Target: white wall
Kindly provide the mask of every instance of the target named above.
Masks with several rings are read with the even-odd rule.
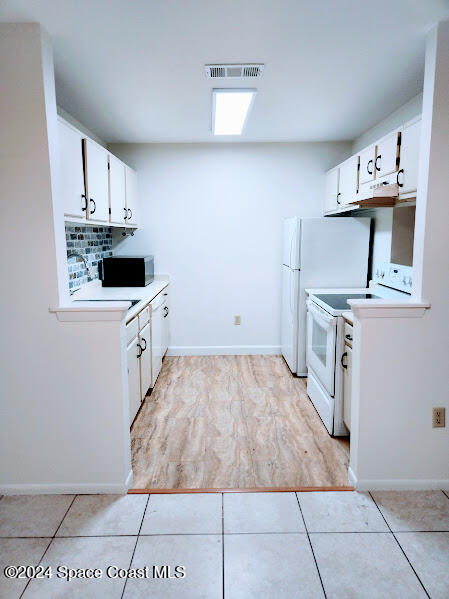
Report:
[[[374,126],[364,132],[357,138],[353,142],[352,149],[352,153],[356,153],[385,135],[395,128],[412,119],[421,113],[422,109],[423,94],[421,92]]]
[[[447,257],[449,253],[447,226],[449,215],[447,166],[449,162],[449,122],[447,109],[449,104],[449,20],[430,31],[427,38],[420,154],[420,167],[417,192],[413,271],[413,286],[412,301],[425,301],[431,305],[422,316],[413,317],[413,307],[384,316],[381,311],[354,310],[353,399],[357,425],[351,429],[351,468],[360,488],[449,488],[449,426],[432,429],[432,407],[445,407],[449,413],[447,370],[449,362],[449,338]]]
[[[124,324],[120,320],[97,322],[60,322],[50,308],[66,301],[68,295],[63,212],[58,192],[57,122],[51,42],[37,24],[0,24],[0,79],[2,86],[0,97],[0,158],[1,202],[0,236],[5,257],[0,263],[2,329],[0,337],[0,392],[1,406],[0,429],[0,493],[61,492],[125,492],[131,469],[124,344]]]
[[[98,136],[91,130],[86,127],[65,110],[62,106],[57,106],[57,114],[70,123],[76,128],[87,136],[94,140],[100,145],[106,148],[108,144],[102,139]]]
[[[137,169],[141,210],[141,228],[118,248],[117,253],[154,253],[156,272],[169,274],[171,278],[171,353],[231,352],[279,352],[280,338],[280,268],[283,218],[294,215],[307,216],[321,215],[324,190],[324,171],[349,155],[350,143],[246,143],[242,144],[157,144],[111,145],[110,150]],[[233,315],[241,315],[241,326],[233,325]]]

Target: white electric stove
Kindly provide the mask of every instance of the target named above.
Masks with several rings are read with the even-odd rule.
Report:
[[[344,353],[344,322],[342,313],[352,309],[347,300],[377,300],[396,298],[408,298],[411,292],[412,282],[412,267],[389,263],[379,263],[374,270],[374,276],[368,288],[340,289],[308,289],[307,313],[307,359],[308,375],[307,388],[308,394],[319,414],[329,433],[334,436],[347,436],[349,432],[343,421],[343,368],[342,357]]]

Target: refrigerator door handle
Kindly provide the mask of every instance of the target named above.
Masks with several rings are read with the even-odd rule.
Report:
[[[289,263],[289,267],[292,268],[292,255],[293,243],[295,235],[295,233],[293,233],[291,237],[290,244],[290,248]]]
[[[289,288],[290,286],[289,292],[290,290],[290,299],[289,297],[290,311],[292,318],[294,314],[293,307],[293,300],[294,286],[292,277],[294,277],[294,272],[291,268],[290,271],[290,277],[289,279],[290,283]]]

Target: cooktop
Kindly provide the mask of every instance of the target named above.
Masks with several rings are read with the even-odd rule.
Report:
[[[378,296],[370,293],[356,293],[352,294],[340,293],[342,294],[337,293],[333,294],[317,294],[314,296],[335,310],[350,310],[350,306],[347,302],[348,299],[382,299]]]

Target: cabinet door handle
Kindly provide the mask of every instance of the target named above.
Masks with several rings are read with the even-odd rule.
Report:
[[[93,203],[94,208],[92,209],[94,210],[90,210],[90,214],[94,214],[96,210],[96,203],[94,199],[90,198],[89,202]]]
[[[128,219],[129,221],[132,217],[132,210],[128,208],[128,210],[127,208],[129,215],[128,214]]]
[[[145,342],[145,346],[143,347],[141,347],[142,353],[147,349],[147,342],[145,338],[141,338],[141,342]]]
[[[139,347],[140,353],[137,354],[137,358],[140,358],[141,357],[143,352],[142,349],[141,345],[138,342],[137,345],[138,349]]]
[[[123,208],[124,212],[124,219],[125,221],[128,217],[127,207],[126,209],[126,207]]]
[[[339,201],[339,196],[341,196],[341,192],[338,192],[337,195],[337,204],[341,204],[340,199]]]
[[[375,167],[378,172],[379,170],[380,172],[381,168],[382,167],[378,166],[378,160],[382,159],[381,158],[381,155],[378,155],[376,158],[375,163]]]
[[[84,199],[84,206],[82,207],[82,211],[87,211],[87,209],[88,203],[87,198],[85,194],[82,194],[81,197],[82,198]]]
[[[346,369],[347,369],[347,364],[343,364],[345,363],[343,361],[345,356],[347,356],[347,352],[344,352],[341,357],[341,366]]]
[[[353,338],[350,334],[346,334],[345,337],[347,340],[352,341],[353,339]]]
[[[373,170],[370,170],[370,164],[373,165],[373,161],[372,159],[368,161],[367,166],[367,171],[369,175],[373,174]]]
[[[403,187],[404,183],[402,182],[401,184],[399,181],[399,175],[404,173],[404,169],[400,169],[397,173],[397,183],[399,187]]]

